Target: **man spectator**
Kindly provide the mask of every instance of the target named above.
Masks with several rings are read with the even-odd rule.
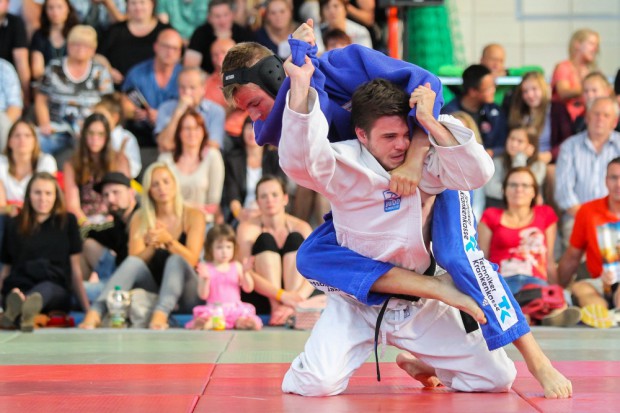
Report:
[[[211,45],[217,38],[231,38],[237,43],[249,41],[253,41],[254,37],[251,31],[234,23],[234,16],[230,0],[212,0],[208,6],[207,22],[197,28],[191,37],[189,45],[184,57],[184,66],[198,66],[211,75],[214,70],[213,64],[209,58]]]
[[[555,199],[559,208],[564,211],[561,229],[564,245],[566,245],[571,234],[575,216],[583,203],[605,196],[608,192],[605,183],[605,172],[607,164],[613,159],[620,156],[620,134],[614,131],[620,113],[620,109],[614,98],[608,97],[602,97],[594,100],[586,113],[587,130],[569,138],[561,145],[556,165],[556,176]]]
[[[23,96],[23,101],[27,106],[30,101],[30,81],[31,77],[29,64],[28,41],[26,30],[23,20],[18,16],[8,13],[9,0],[0,0],[0,58],[5,59],[15,67],[18,74]]]
[[[6,145],[7,136],[9,130],[15,121],[21,117],[23,105],[22,96],[18,76],[13,66],[7,61],[0,58],[0,152],[3,152]]]
[[[607,196],[584,203],[576,215],[574,228],[570,240],[570,244],[560,260],[558,270],[558,283],[564,287],[568,286],[574,275],[585,252],[586,258],[586,265],[590,278],[577,281],[571,286],[571,291],[576,300],[576,304],[582,307],[582,322],[594,327],[610,327],[615,324],[608,312],[609,302],[618,309],[620,305],[620,294],[617,289],[620,270],[620,258],[618,254],[620,222],[620,158],[614,158],[608,163],[605,181],[605,185],[608,192]]]
[[[483,48],[482,55],[480,59],[480,64],[488,68],[493,76],[495,78],[503,76],[507,76],[507,70],[505,66],[505,62],[506,54],[504,49],[501,45],[496,43],[492,43],[487,45]]]
[[[226,101],[222,91],[223,83],[221,74],[222,63],[226,54],[235,44],[234,40],[230,39],[218,39],[211,45],[211,59],[215,69],[213,74],[209,76],[206,82],[204,98],[219,104],[226,112],[225,132],[231,137],[241,137],[243,126],[247,113],[239,109],[231,108]]]
[[[180,118],[189,108],[193,108],[203,117],[209,136],[209,142],[212,146],[223,147],[224,137],[225,111],[220,105],[204,98],[206,78],[206,74],[199,67],[186,67],[178,74],[178,81],[179,99],[166,101],[160,106],[154,131],[158,147],[160,152],[169,152],[174,150],[174,135]]]
[[[153,146],[154,142],[152,138],[153,130],[157,118],[159,106],[165,101],[179,98],[177,85],[178,75],[182,68],[180,64],[182,48],[182,39],[178,32],[173,29],[166,29],[159,33],[153,48],[155,56],[132,67],[127,74],[122,86],[122,91],[124,92],[123,107],[124,118],[128,121],[128,127],[139,139],[140,146]]]
[[[454,99],[442,108],[441,113],[448,114],[458,111],[465,111],[475,120],[480,132],[484,147],[492,155],[503,152],[507,131],[507,123],[505,115],[499,106],[494,103],[495,83],[492,73],[485,65],[471,65],[462,74],[462,95]]]
[[[96,186],[95,190],[101,194],[104,202],[113,218],[112,224],[107,226],[103,229],[99,228],[92,229],[87,233],[87,237],[83,244],[82,256],[83,274],[91,274],[89,280],[85,286],[90,303],[97,297],[103,288],[103,284],[112,274],[116,268],[128,255],[128,224],[135,211],[139,208],[134,191],[131,187],[129,178],[120,172],[108,172]]]

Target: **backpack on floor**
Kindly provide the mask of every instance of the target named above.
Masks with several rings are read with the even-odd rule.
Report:
[[[536,284],[526,284],[519,292],[514,295],[524,314],[529,315],[533,320],[540,321],[554,310],[562,308],[566,306],[563,289],[558,285],[553,285],[543,286]]]

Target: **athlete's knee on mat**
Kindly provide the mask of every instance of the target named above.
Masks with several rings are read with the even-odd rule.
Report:
[[[305,369],[300,369],[298,365],[299,361],[296,359],[285,375],[282,385],[282,391],[286,393],[292,393],[307,396],[315,397],[336,395],[342,393],[346,388],[348,384],[348,378],[336,374],[328,375],[322,374],[320,375]]]

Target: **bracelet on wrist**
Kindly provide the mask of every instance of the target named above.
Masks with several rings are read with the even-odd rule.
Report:
[[[281,302],[282,296],[284,294],[285,290],[281,288],[280,288],[276,294],[276,297],[275,297],[278,302]]]

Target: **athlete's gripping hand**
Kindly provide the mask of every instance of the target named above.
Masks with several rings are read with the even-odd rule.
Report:
[[[293,32],[292,37],[295,39],[304,41],[308,43],[312,46],[314,46],[316,42],[314,31],[313,23],[313,19],[308,19],[306,23],[303,23]]]
[[[308,102],[308,95],[310,88],[311,79],[315,69],[309,57],[305,56],[304,64],[302,66],[298,66],[293,63],[291,57],[287,58],[283,66],[286,73],[289,77],[291,81],[290,86],[289,105],[290,109],[298,113],[305,114],[309,113]]]
[[[436,93],[431,89],[430,85],[427,81],[423,86],[419,86],[411,93],[409,103],[411,108],[416,108],[416,119],[422,124],[430,119],[434,119],[433,112],[434,102],[435,104]]]
[[[404,163],[390,172],[390,191],[398,194],[402,196],[407,196],[414,194],[422,178],[422,171],[425,158],[430,148],[430,143],[427,135],[420,127],[415,127],[410,146],[407,152],[407,157]]]

